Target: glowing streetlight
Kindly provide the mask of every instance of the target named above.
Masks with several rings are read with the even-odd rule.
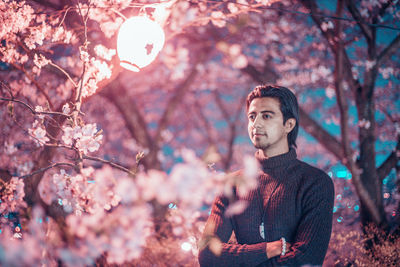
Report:
[[[159,24],[145,16],[137,16],[126,20],[121,26],[119,30],[117,42],[117,49],[120,60],[120,65],[125,68],[136,72],[148,65],[154,60],[164,45],[165,39],[165,35],[163,30]]]

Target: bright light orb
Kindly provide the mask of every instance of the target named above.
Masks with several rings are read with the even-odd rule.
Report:
[[[164,45],[165,39],[165,35],[163,30],[159,24],[145,16],[137,16],[126,20],[121,26],[119,30],[117,42],[117,49],[120,60],[120,65],[125,68],[136,72],[148,65],[154,60]]]
[[[192,245],[188,242],[185,242],[181,244],[181,249],[185,251],[190,251],[192,249]]]

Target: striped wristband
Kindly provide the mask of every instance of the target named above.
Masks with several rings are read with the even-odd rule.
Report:
[[[281,256],[284,256],[285,255],[287,251],[286,250],[286,239],[283,237],[281,237],[282,249]]]

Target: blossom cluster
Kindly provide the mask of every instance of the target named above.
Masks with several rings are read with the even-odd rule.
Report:
[[[64,133],[62,137],[63,142],[67,145],[74,145],[77,149],[85,154],[89,152],[94,152],[98,150],[103,136],[99,131],[98,133],[97,127],[95,123],[91,124],[87,124],[83,126],[78,125],[73,127],[68,126],[64,126],[63,129]]]
[[[72,233],[76,238],[75,243],[80,244],[73,249],[65,250],[61,257],[68,266],[73,266],[85,264],[98,258],[102,253],[106,252],[107,262],[121,264],[139,257],[148,237],[152,231],[151,212],[152,210],[148,204],[141,205],[121,205],[117,207],[109,212],[101,211],[91,214],[84,214],[80,216],[69,215],[67,219],[68,226]],[[85,248],[93,248],[88,250]]]
[[[24,198],[25,194],[24,189],[24,183],[22,179],[13,176],[9,182],[2,182],[1,188],[2,187],[0,198],[0,214],[19,211],[22,208],[26,207],[26,204],[23,198]]]
[[[22,234],[17,232],[13,234],[8,228],[4,228],[0,235],[0,251],[4,252],[0,258],[0,266],[56,266],[56,260],[49,258],[49,252],[51,245],[48,241],[49,236],[46,232],[48,225],[43,219],[44,213],[42,209],[36,206],[32,210],[32,218],[26,226],[27,230]]]
[[[78,215],[84,212],[91,213],[95,213],[102,210],[109,210],[116,206],[120,203],[121,198],[115,191],[116,181],[110,167],[105,167],[96,171],[91,167],[81,169],[81,173],[74,175],[69,174],[63,169],[53,175],[52,180],[55,194],[53,198],[57,200],[59,205],[63,206],[64,210],[69,213],[73,212]]]
[[[87,68],[84,77],[80,82],[83,83],[82,90],[82,97],[87,97],[93,95],[96,91],[98,87],[98,83],[103,80],[111,77],[112,71],[110,66],[106,62],[93,58],[93,57],[89,59],[89,55],[85,51],[81,51],[81,57],[82,61],[87,62]]]
[[[30,135],[30,138],[34,140],[37,146],[40,146],[51,140],[45,135],[47,135],[46,130],[43,124],[43,120],[35,120],[32,125],[32,126],[28,131]],[[44,115],[39,115],[42,116]]]
[[[59,199],[59,203],[67,212],[74,211],[67,216],[67,225],[70,230],[69,234],[74,237],[74,242],[66,249],[61,249],[60,255],[63,261],[69,266],[92,264],[102,254],[106,252],[108,263],[115,263],[119,264],[139,257],[148,237],[152,231],[151,215],[152,209],[146,202],[140,200],[138,188],[133,179],[121,173],[114,173],[110,167],[105,166],[101,169],[95,170],[91,168],[82,169],[80,174],[73,176],[62,170],[58,173],[53,175],[53,183],[56,188],[55,197]]]

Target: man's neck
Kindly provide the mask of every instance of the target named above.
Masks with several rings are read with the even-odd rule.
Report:
[[[265,149],[266,150],[259,149],[259,154],[263,156],[265,158],[269,158],[281,155],[289,152],[289,148],[288,147],[284,149],[279,151],[272,151]]]

